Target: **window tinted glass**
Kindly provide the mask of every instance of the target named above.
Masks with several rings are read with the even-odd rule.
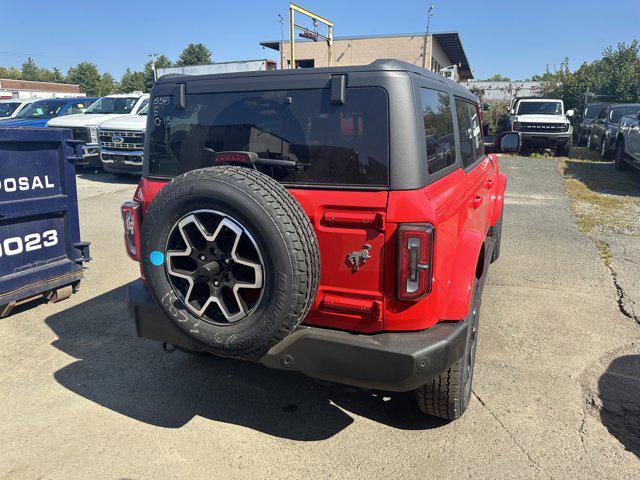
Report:
[[[595,118],[600,112],[604,107],[600,106],[590,106],[585,109],[584,114],[584,118]]]
[[[187,171],[212,165],[215,153],[225,151],[247,151],[256,153],[260,159],[287,160],[294,162],[292,166],[257,165],[258,169],[281,182],[294,184],[388,186],[388,110],[386,92],[380,88],[347,88],[345,105],[331,104],[329,89],[291,90],[203,94],[188,95],[186,109],[174,109],[171,96],[156,97],[151,101],[149,114],[153,117],[148,157],[150,175],[173,176]]]
[[[463,164],[465,167],[472,164],[484,154],[484,149],[478,112],[476,106],[468,102],[456,98],[456,109],[460,139],[460,151]]]
[[[126,114],[130,113],[139,97],[103,97],[96,101],[92,106],[87,109],[85,113],[94,114],[110,114],[114,113],[121,114]]]
[[[91,102],[87,102],[83,101],[84,102],[79,102],[71,104],[67,110],[64,115],[68,115],[81,114],[90,106]]]
[[[428,170],[431,175],[455,163],[456,156],[452,114],[449,95],[445,93],[424,88],[421,88],[421,96],[426,145]]]
[[[610,117],[610,121],[614,123],[618,123],[623,115],[634,117],[637,116],[640,109],[640,105],[638,106],[627,106],[619,108],[613,109],[611,111]]]
[[[23,109],[16,117],[22,118],[35,119],[52,118],[58,115],[58,113],[63,107],[65,103],[59,100],[41,100],[32,103]]]
[[[0,103],[0,118],[7,117],[9,117],[17,108],[20,104],[20,102],[8,102],[4,103]]]
[[[562,105],[560,102],[548,101],[550,102],[540,101],[520,101],[518,108],[517,114],[521,115],[528,114],[537,114],[558,115],[562,115]]]

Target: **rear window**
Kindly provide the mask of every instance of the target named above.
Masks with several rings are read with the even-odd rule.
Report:
[[[186,109],[174,109],[172,97],[168,96],[154,97],[149,112],[153,118],[149,138],[148,160],[150,176],[171,177],[190,170],[211,166],[216,152],[229,151],[246,151],[256,153],[259,158],[294,161],[296,166],[256,166],[259,170],[286,184],[303,185],[338,185],[372,187],[387,187],[389,174],[388,104],[385,90],[377,87],[347,88],[345,105],[331,104],[330,89],[288,90],[201,94],[188,95]]]

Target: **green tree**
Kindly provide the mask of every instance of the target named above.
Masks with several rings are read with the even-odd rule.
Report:
[[[121,78],[120,83],[119,91],[123,93],[127,93],[137,91],[145,91],[145,76],[144,72],[133,71],[128,67],[125,72]]]
[[[19,79],[21,75],[21,71],[14,67],[5,68],[7,67],[0,67],[0,78],[11,79]]]
[[[145,83],[146,91],[149,91],[155,82],[152,60],[145,64],[144,70],[145,78]],[[161,55],[156,58],[155,65],[156,71],[160,68],[165,68],[173,66],[173,62],[165,55]]]
[[[21,78],[24,80],[41,81],[42,77],[42,70],[37,64],[33,58],[29,57],[22,65],[21,70]]]
[[[52,82],[57,83],[65,83],[66,80],[59,68],[55,67],[51,70],[44,68],[42,68],[40,76],[42,81]]]
[[[640,46],[637,39],[628,45],[624,43],[618,44],[616,48],[608,47],[602,54],[601,58],[590,63],[584,63],[574,71],[570,71],[569,62],[566,57],[556,72],[547,72],[539,78],[545,81],[541,91],[543,95],[564,100],[566,110],[572,108],[581,112],[585,104],[600,99],[624,102],[640,102]]]
[[[194,44],[190,43],[182,52],[176,64],[177,66],[198,65],[208,64],[212,63],[211,52],[204,44],[200,43]]]
[[[98,95],[102,97],[116,92],[119,88],[119,86],[111,74],[104,72],[100,78]]]
[[[500,74],[494,74],[494,75],[486,79],[486,81],[511,81],[511,79],[509,77],[503,76]]]
[[[80,87],[80,91],[85,93],[89,96],[97,96],[100,94],[101,78],[97,66],[90,62],[82,62],[74,67],[69,68],[66,78],[67,83],[78,84]]]

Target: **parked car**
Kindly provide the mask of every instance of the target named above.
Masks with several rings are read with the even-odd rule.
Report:
[[[103,169],[117,176],[129,176],[133,174],[141,175],[145,132],[147,120],[148,104],[136,115],[129,115],[108,120],[100,124],[99,134],[101,158]]]
[[[612,104],[607,105],[592,124],[590,134],[587,140],[587,147],[591,150],[600,150],[602,159],[608,160],[613,157],[618,130],[618,124],[622,116],[628,115],[635,116],[640,110],[640,104]]]
[[[595,103],[587,104],[584,109],[582,118],[578,128],[577,136],[577,140],[576,142],[578,146],[585,146],[590,133],[590,129],[592,124],[600,113],[610,103],[603,102],[599,103]]]
[[[30,127],[34,128],[46,126],[48,121],[53,118],[68,115],[75,115],[83,112],[98,99],[89,97],[83,97],[81,98],[53,98],[38,100],[31,103],[24,108],[15,116],[11,118],[0,119],[0,127]]]
[[[640,112],[635,115],[623,115],[619,122],[619,127],[616,140],[616,148],[615,167],[619,170],[626,170],[630,165],[640,170]]]
[[[101,167],[98,132],[99,126],[102,122],[124,115],[136,115],[148,103],[149,95],[139,92],[134,93],[109,95],[99,99],[82,114],[54,118],[47,123],[47,127],[70,128],[74,139],[83,141],[82,154],[82,160],[77,160],[76,164],[80,166]]]
[[[552,99],[523,97],[514,99],[509,119],[511,130],[522,133],[522,142],[525,147],[553,149],[558,156],[568,156],[572,147],[572,127],[568,118],[574,115],[573,109],[565,112],[563,100]]]
[[[38,99],[7,99],[5,100],[0,100],[0,119],[10,118],[19,114],[21,110],[34,101]]]
[[[437,74],[397,60],[379,60],[364,66],[160,78],[152,88],[142,177],[132,200],[122,206],[127,253],[140,264],[144,278],[128,284],[128,301],[138,335],[186,350],[256,361],[273,368],[297,371],[324,380],[387,391],[412,391],[422,412],[449,419],[460,417],[470,401],[477,340],[480,299],[490,263],[499,258],[505,174],[500,171],[498,156],[485,153],[477,98],[465,88]],[[510,132],[496,136],[496,151],[518,151],[521,134]]]

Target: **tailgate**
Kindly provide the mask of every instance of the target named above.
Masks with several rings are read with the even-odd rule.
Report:
[[[383,330],[383,318],[385,224],[388,193],[384,191],[376,192],[338,191],[291,189],[290,193],[300,202],[313,224],[319,243],[321,262],[321,276],[319,290],[313,306],[303,324],[363,332],[373,332]]]

